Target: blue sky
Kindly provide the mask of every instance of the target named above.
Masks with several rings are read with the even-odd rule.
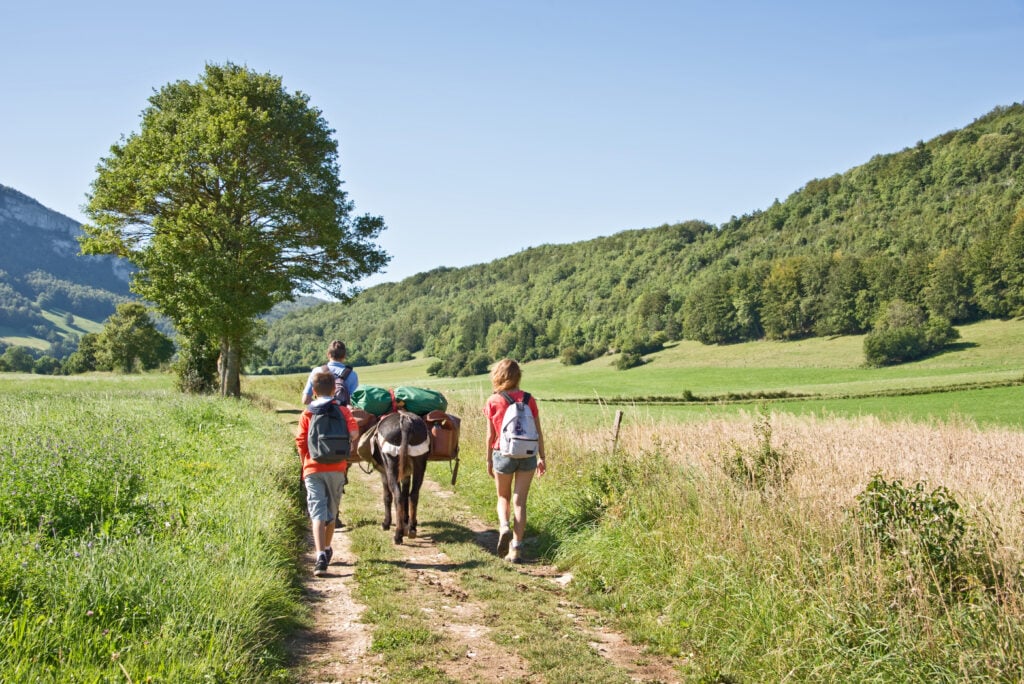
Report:
[[[342,178],[358,213],[382,214],[389,227],[380,243],[394,257],[387,271],[361,284],[394,281],[431,268],[486,262],[543,243],[565,243],[692,218],[718,223],[784,199],[812,178],[825,177],[962,126],[998,106],[1024,101],[1024,0],[809,2],[756,2],[469,0],[339,2],[72,2],[6,3],[0,16],[0,181],[77,220],[98,161],[121,136],[136,130],[148,95],[173,80],[196,80],[207,62],[233,62],[282,76],[286,89],[304,91],[337,133]]]

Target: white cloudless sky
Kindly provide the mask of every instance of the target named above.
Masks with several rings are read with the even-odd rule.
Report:
[[[970,123],[995,107],[1024,101],[1024,0],[865,0],[857,3],[652,0],[447,0],[240,2],[183,0],[173,3],[55,1],[0,4],[0,181],[79,221],[97,162],[121,136],[136,131],[149,95],[170,81],[198,79],[206,63],[232,62],[281,76],[287,90],[305,92],[337,134],[341,177],[358,212],[383,216],[388,228],[379,242],[393,258],[386,271],[360,284],[394,281],[431,268],[486,262],[539,244],[571,242],[693,218],[717,224],[782,200],[813,178],[825,177]]]

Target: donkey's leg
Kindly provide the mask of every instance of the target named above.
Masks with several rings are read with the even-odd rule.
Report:
[[[386,531],[389,530],[392,524],[392,515],[393,495],[389,478],[387,465],[385,462],[385,468],[380,472],[382,483],[384,514],[382,529]]]
[[[408,480],[400,482],[396,482],[395,503],[396,514],[398,521],[396,526],[395,539],[395,544],[401,544],[403,540],[403,536],[407,534],[409,529],[408,504],[409,497],[408,492]]]
[[[415,538],[417,529],[417,515],[419,494],[424,478],[427,460],[425,456],[413,459],[413,469],[408,509],[409,523],[409,534],[410,538]]]

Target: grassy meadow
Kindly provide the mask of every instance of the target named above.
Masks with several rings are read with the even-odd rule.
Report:
[[[551,471],[531,491],[529,553],[574,574],[570,589],[577,600],[598,609],[652,651],[675,656],[683,681],[728,682],[791,681],[1020,681],[1024,675],[1024,441],[1020,405],[1024,351],[1018,344],[1024,325],[1014,320],[963,327],[961,343],[949,353],[891,369],[862,368],[859,338],[704,347],[684,343],[652,356],[644,367],[620,373],[605,358],[570,370],[551,360],[525,364],[524,386],[540,397]],[[483,467],[483,424],[478,412],[489,390],[486,376],[450,379],[425,376],[426,359],[358,369],[362,383],[389,386],[412,384],[440,388],[449,398],[451,411],[463,417],[463,463],[456,492],[484,520],[494,521],[493,486]],[[684,389],[707,395],[777,390],[814,395],[802,400],[660,404],[642,398],[680,395]],[[304,377],[252,378],[250,388],[296,397]],[[612,425],[617,409],[626,415],[613,454]],[[430,470],[447,487],[447,468],[435,463]],[[597,400],[590,405],[556,400],[573,397]]]
[[[0,680],[5,682],[196,681],[270,681],[284,672],[280,637],[304,616],[293,580],[301,519],[294,504],[296,471],[290,444],[273,415],[249,403],[185,397],[172,390],[169,376],[104,376],[60,378],[2,375],[0,381],[0,554]]]
[[[935,682],[1024,680],[1024,434],[1020,411],[1024,323],[1012,320],[963,327],[961,345],[949,353],[889,370],[861,368],[859,338],[709,347],[678,344],[631,371],[615,371],[605,358],[572,369],[547,360],[525,364],[524,384],[540,401],[551,470],[532,488],[526,555],[572,574],[567,591],[652,651],[673,657],[682,682],[820,681]],[[308,616],[296,582],[306,523],[298,498],[292,437],[268,400],[297,404],[305,375],[245,377],[242,402],[177,395],[165,375],[50,377],[2,373],[0,384],[0,681],[289,681],[295,678],[281,644]],[[548,682],[624,681],[574,636],[542,650],[551,630],[571,632],[553,612],[559,599],[481,551],[457,515],[428,500],[421,507],[421,525],[435,525],[445,553],[460,564],[451,579],[523,637],[508,644]],[[435,659],[456,657],[426,614],[409,617],[393,547],[374,521],[378,502],[354,485],[344,506],[359,562],[356,575],[374,646],[394,677],[449,681]],[[424,374],[428,359],[357,369],[364,385],[432,387],[446,392],[450,411],[463,417],[462,466],[454,489],[446,463],[431,464],[428,474],[482,520],[495,522],[493,484],[485,474],[481,407],[490,389],[486,376],[435,379]],[[812,396],[775,401],[651,402],[650,397],[679,397],[686,390],[697,396],[782,391]],[[611,424],[619,409],[625,416],[615,444]]]

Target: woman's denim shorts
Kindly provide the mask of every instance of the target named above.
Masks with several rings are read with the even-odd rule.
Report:
[[[533,471],[537,468],[538,460],[536,455],[524,458],[514,458],[502,455],[499,450],[492,450],[492,457],[493,468],[496,473],[508,475],[517,472]]]

